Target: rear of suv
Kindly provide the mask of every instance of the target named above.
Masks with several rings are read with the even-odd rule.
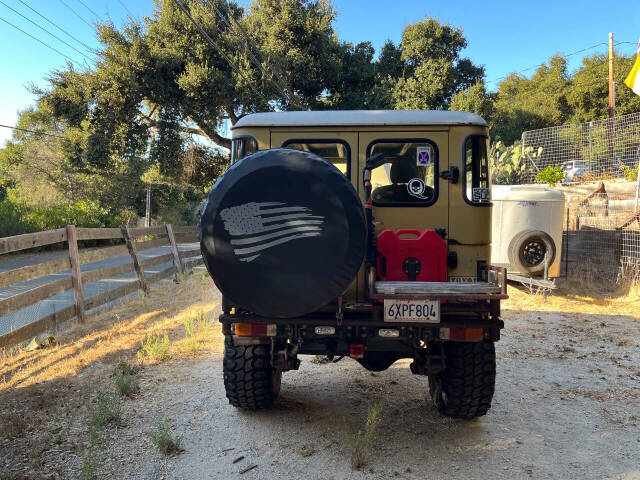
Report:
[[[485,414],[492,403],[496,368],[494,343],[501,337],[500,301],[506,298],[506,269],[490,266],[491,204],[489,196],[488,127],[482,118],[470,113],[433,111],[344,111],[336,112],[284,112],[255,114],[244,117],[233,127],[232,166],[214,185],[201,218],[201,246],[207,268],[223,296],[222,326],[225,335],[224,380],[229,403],[240,408],[255,409],[271,407],[279,392],[282,373],[299,367],[301,355],[350,356],[368,370],[383,371],[399,359],[409,358],[413,374],[427,376],[430,394],[439,411],[448,416],[470,418]]]

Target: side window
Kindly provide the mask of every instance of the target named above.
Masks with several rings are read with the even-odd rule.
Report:
[[[372,202],[378,206],[425,206],[432,205],[437,200],[438,192],[438,149],[434,142],[426,139],[395,139],[391,140],[377,140],[368,145],[367,152],[367,157],[379,154],[384,154],[386,163],[372,171]]]
[[[475,205],[490,205],[489,182],[489,176],[487,152],[487,137],[482,135],[472,135],[466,138],[464,146],[463,171],[463,193],[466,202]]]
[[[335,166],[346,176],[350,178],[350,170],[351,152],[349,144],[343,140],[327,139],[291,139],[284,142],[282,146],[284,148],[296,149],[313,153],[321,157],[330,162]]]
[[[233,139],[232,138],[231,158],[231,164],[235,163],[246,156],[258,151],[258,146],[257,142],[254,137],[248,136],[241,136]]]

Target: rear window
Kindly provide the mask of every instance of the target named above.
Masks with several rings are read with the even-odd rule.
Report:
[[[330,162],[340,170],[345,176],[350,177],[350,163],[351,151],[348,143],[342,140],[330,139],[291,139],[283,143],[282,147],[287,148],[296,149],[313,153],[321,157]]]
[[[367,151],[367,157],[383,153],[386,163],[372,171],[372,200],[374,205],[381,206],[426,206],[431,205],[437,200],[438,188],[438,151],[435,143],[426,139],[392,139],[387,140],[376,140],[369,145]]]
[[[487,137],[482,135],[472,135],[466,138],[464,146],[463,171],[463,194],[466,202],[473,205],[480,205],[482,206],[490,204],[489,186],[489,177],[487,151]]]
[[[231,164],[235,163],[246,156],[254,153],[258,150],[258,146],[257,142],[254,137],[248,136],[240,136],[232,139],[231,158]]]

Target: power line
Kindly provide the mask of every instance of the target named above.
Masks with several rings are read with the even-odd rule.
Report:
[[[0,124],[0,127],[9,129],[16,130],[28,133],[38,134],[39,135],[48,136],[60,139],[64,139],[64,137],[57,135],[48,133],[41,131],[31,130],[18,127]]]
[[[98,20],[102,20],[100,15],[99,15],[87,5],[81,0],[77,0],[77,1],[95,16]]]
[[[17,0],[21,3],[42,18],[50,24],[83,46],[91,53],[95,54],[95,50],[56,24],[26,3],[22,0]]]
[[[0,20],[1,20],[28,36],[55,52],[64,57],[71,62],[76,64],[81,65],[82,63],[69,57],[63,53],[34,36],[23,30],[7,20],[1,17],[0,16]]]
[[[505,79],[514,74],[519,75],[530,70],[538,68],[547,61],[541,63],[516,72],[513,72],[507,75],[496,78],[485,82],[486,84],[495,83],[501,80]],[[609,44],[606,42],[603,42],[575,51],[565,55],[559,54],[560,57],[567,58],[601,46],[606,46]],[[614,46],[618,46],[624,44],[636,44],[637,42],[622,41],[614,44]]]
[[[24,15],[10,6],[5,3],[4,1],[0,0],[0,3],[18,15],[34,25],[48,34],[59,41],[91,61],[92,59],[84,53],[65,41],[59,37]]]
[[[267,102],[268,100],[255,86],[238,68],[232,60],[232,59],[227,56],[222,49],[209,35],[204,29],[199,22],[196,21],[185,6],[180,0],[174,0],[179,9],[188,17],[191,22],[202,35],[216,50],[227,62],[234,71],[245,80],[253,91]]]
[[[93,29],[93,25],[86,20],[81,16],[71,7],[63,0],[58,0],[77,17],[86,24]]]
[[[126,4],[121,1],[123,0],[117,0],[120,5],[124,8],[131,18],[135,18],[131,11],[127,8]]]

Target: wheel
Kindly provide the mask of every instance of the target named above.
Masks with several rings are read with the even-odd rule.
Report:
[[[544,271],[545,263],[545,255],[548,254],[548,261],[550,266],[553,263],[556,253],[555,245],[551,237],[545,232],[541,231],[525,230],[514,236],[509,245],[508,255],[511,266],[518,271],[523,273],[536,274]]]
[[[356,190],[347,177],[328,161],[312,153],[289,149],[273,149],[256,152],[235,163],[213,186],[202,214],[200,229],[201,249],[206,267],[219,290],[230,303],[246,311],[267,317],[292,318],[316,311],[332,302],[345,291],[360,270],[364,258],[367,230],[363,207]]]
[[[226,336],[223,365],[223,372],[225,391],[230,404],[240,409],[255,410],[269,408],[278,396],[280,391],[281,377],[281,371],[272,368],[271,363],[270,346],[265,344],[241,346],[234,345],[231,336]]]
[[[446,416],[457,418],[474,418],[486,414],[490,407],[495,387],[496,368],[494,343],[489,341],[471,343],[455,342],[448,342],[444,344],[446,367],[444,371],[436,375],[429,375],[429,389],[432,400],[440,413]]]

